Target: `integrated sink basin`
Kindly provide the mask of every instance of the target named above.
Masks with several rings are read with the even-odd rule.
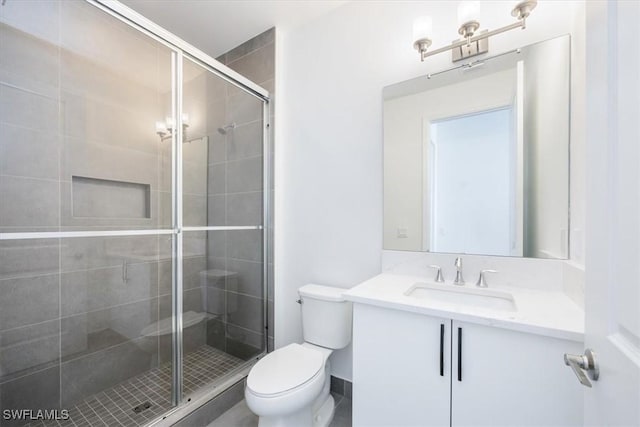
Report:
[[[513,296],[507,292],[489,289],[479,289],[459,287],[452,285],[439,285],[419,282],[411,285],[404,295],[414,298],[442,303],[503,311],[516,311],[517,309]]]

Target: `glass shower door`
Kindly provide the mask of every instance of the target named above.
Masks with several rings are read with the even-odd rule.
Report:
[[[183,62],[182,115],[189,121],[183,128],[182,162],[183,256],[182,260],[183,314],[183,395],[188,396],[207,390],[265,351],[265,308],[263,232],[264,196],[263,151],[264,143],[263,100],[235,86],[196,60],[185,58]]]

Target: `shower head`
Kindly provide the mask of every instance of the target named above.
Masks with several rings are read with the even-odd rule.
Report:
[[[230,124],[220,127],[217,129],[220,134],[223,135],[225,135],[229,132],[227,131],[233,130],[236,126],[235,122]]]

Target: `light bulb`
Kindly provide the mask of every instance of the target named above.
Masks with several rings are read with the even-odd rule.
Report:
[[[183,113],[182,116],[182,124],[188,126],[189,124],[189,115],[187,113]]]
[[[165,121],[167,129],[174,129],[174,122],[173,117],[166,117]]]
[[[167,132],[167,127],[165,123],[165,122],[160,121],[156,121],[155,125],[156,133],[161,134],[166,134]]]
[[[423,16],[415,19],[413,26],[413,41],[424,39],[431,39],[433,32],[433,22],[432,17],[428,16]]]
[[[480,9],[480,1],[462,1],[458,6],[458,26],[460,27],[467,23],[471,21],[479,21]]]

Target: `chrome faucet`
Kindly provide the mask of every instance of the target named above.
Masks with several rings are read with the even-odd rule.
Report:
[[[461,286],[465,284],[465,283],[462,272],[462,259],[459,257],[457,257],[454,264],[456,268],[456,274],[455,279],[453,283],[455,285]]]

